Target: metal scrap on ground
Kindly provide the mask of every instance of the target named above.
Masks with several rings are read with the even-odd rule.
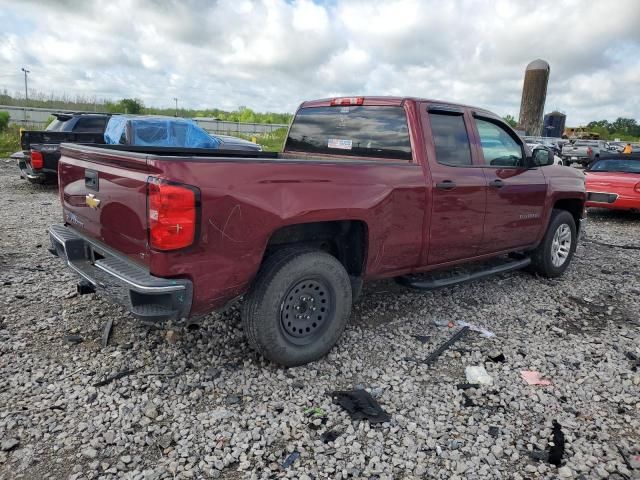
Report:
[[[118,372],[110,376],[109,376],[102,380],[97,382],[92,386],[96,387],[100,387],[106,385],[110,383],[117,379],[122,378],[135,372],[137,369],[125,369]]]
[[[491,338],[497,336],[493,332],[483,327],[478,326],[464,321],[459,321],[458,320],[457,325],[463,327],[468,327],[470,330],[475,331],[481,334],[481,336],[488,338]]]
[[[469,330],[469,326],[465,326],[457,332],[448,340],[442,344],[435,350],[424,359],[422,363],[429,364],[436,360],[437,358],[453,344],[462,338]]]
[[[112,329],[113,323],[113,319],[109,318],[105,324],[102,337],[102,346],[103,348],[107,346],[109,341],[110,336]]]

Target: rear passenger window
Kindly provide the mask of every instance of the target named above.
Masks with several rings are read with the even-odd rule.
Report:
[[[106,121],[106,117],[89,116],[79,118],[73,130],[75,132],[99,133],[103,133],[105,129]]]
[[[348,157],[375,157],[379,158],[410,161],[412,157],[411,146],[405,109],[400,106],[331,106],[329,107],[308,107],[299,110],[291,126],[285,149],[286,151],[336,155]]]
[[[472,162],[469,141],[467,132],[462,115],[454,114],[429,113],[432,134],[436,152],[436,161],[441,164],[453,166],[470,166]]]

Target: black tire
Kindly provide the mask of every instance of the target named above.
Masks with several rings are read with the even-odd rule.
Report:
[[[336,258],[323,251],[312,249],[291,248],[277,252],[267,259],[261,268],[251,289],[245,298],[242,310],[242,317],[245,333],[252,348],[271,361],[286,366],[303,365],[323,357],[337,342],[347,324],[351,312],[352,298],[350,278],[343,266]]]
[[[563,160],[563,165],[569,167],[571,166],[571,161],[564,159]]]
[[[574,218],[568,211],[553,209],[548,228],[542,241],[538,247],[532,253],[532,269],[546,278],[554,278],[562,275],[569,266],[577,245],[577,231]],[[566,232],[566,230],[560,230],[562,226],[568,227],[570,234],[570,244],[563,261],[559,266],[553,259],[554,239],[556,233]]]

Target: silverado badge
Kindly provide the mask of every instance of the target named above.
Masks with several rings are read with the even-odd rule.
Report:
[[[98,208],[100,204],[100,200],[96,198],[94,194],[87,194],[85,198],[85,201],[86,205],[93,209],[97,209]]]

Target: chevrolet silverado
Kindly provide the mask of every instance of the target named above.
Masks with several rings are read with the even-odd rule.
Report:
[[[282,153],[217,151],[194,149],[148,149],[114,145],[102,146],[63,145],[59,176],[64,223],[50,226],[51,250],[81,277],[79,292],[97,292],[128,308],[136,318],[156,321],[200,317],[243,295],[242,316],[245,334],[252,347],[274,362],[289,366],[307,363],[325,355],[338,340],[349,319],[352,304],[365,281],[392,277],[411,287],[428,290],[493,274],[527,267],[546,277],[557,277],[567,269],[575,250],[585,205],[585,180],[583,172],[553,165],[553,157],[544,149],[531,151],[501,118],[485,109],[415,98],[381,97],[347,97],[304,102],[295,113]],[[484,262],[482,269],[446,277],[439,275],[451,267]]]

